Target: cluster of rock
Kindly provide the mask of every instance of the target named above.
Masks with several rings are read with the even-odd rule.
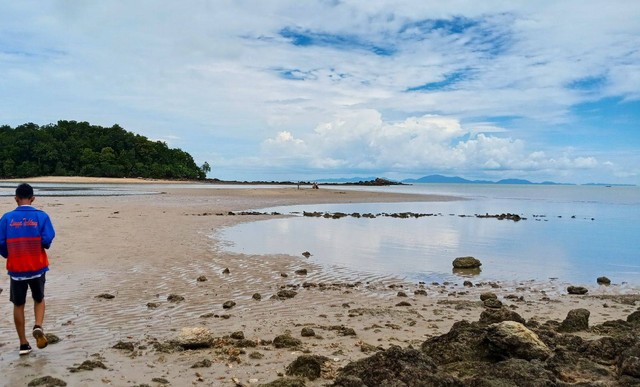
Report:
[[[414,212],[378,213],[363,213],[355,212],[351,213],[335,212],[311,211],[303,211],[302,215],[306,217],[320,217],[328,219],[340,219],[345,217],[362,218],[366,218],[389,217],[403,219],[428,217],[439,216],[443,216],[443,213],[418,213]],[[208,212],[193,214],[195,216],[210,216],[214,215],[219,216],[278,216],[284,214],[277,212],[241,211],[236,212],[232,211],[215,213]],[[528,219],[517,214],[506,213],[496,214],[486,214],[464,215],[456,215],[462,217],[491,218],[502,220],[507,220],[518,221]],[[452,216],[457,216],[454,214],[448,214]]]
[[[337,370],[332,386],[349,387],[380,386],[528,386],[635,386],[640,385],[640,310],[633,313],[625,320],[611,321],[589,328],[589,311],[585,309],[571,310],[563,322],[551,321],[540,323],[532,320],[527,322],[515,312],[503,307],[485,309],[478,322],[462,321],[455,323],[448,333],[424,341],[419,348],[394,346],[363,359],[351,363]],[[305,354],[287,367],[287,376],[262,386],[304,386],[305,379],[316,379],[328,365],[326,358]],[[597,334],[597,338],[589,340],[573,333],[584,331]]]
[[[410,212],[388,213],[366,213],[362,214],[358,212],[351,213],[349,214],[341,212],[330,212],[312,211],[314,212],[303,211],[303,216],[308,217],[321,217],[329,219],[338,219],[350,216],[356,218],[365,218],[388,217],[404,219],[438,216],[443,216],[443,213],[420,213]],[[510,220],[515,221],[526,220],[526,218],[516,214],[506,213],[494,214],[493,215],[487,214],[482,215],[480,214],[472,215],[478,218],[494,218],[500,220]],[[473,217],[469,215],[457,215],[460,217]],[[449,214],[453,216],[456,214]]]
[[[589,310],[581,309],[571,310],[563,321],[549,321],[542,323],[535,320],[526,321],[517,313],[501,305],[494,293],[486,292],[480,296],[486,307],[476,323],[463,320],[455,323],[448,333],[427,339],[417,347],[392,346],[386,349],[374,347],[369,352],[375,352],[371,356],[352,362],[339,369],[330,358],[305,352],[286,367],[283,377],[260,386],[305,386],[307,381],[321,378],[333,381],[332,386],[342,387],[389,386],[572,386],[640,386],[640,310],[633,312],[624,320],[611,321],[589,327]],[[155,342],[152,346],[159,352],[167,352],[213,348],[230,348],[223,353],[247,354],[246,349],[268,346],[278,349],[304,349],[304,342],[287,332],[269,340],[247,340],[242,331],[223,337],[216,337],[205,327],[182,329],[176,339],[165,343]],[[356,336],[354,329],[343,326],[329,326],[321,329],[333,330],[344,336]],[[125,351],[134,351],[136,343],[120,342],[113,347]],[[309,327],[303,327],[300,333],[302,337],[312,337],[317,334]],[[80,365],[77,370],[104,366],[94,362]],[[196,362],[192,368],[210,367],[210,362]],[[262,355],[254,351],[247,355],[258,360]]]

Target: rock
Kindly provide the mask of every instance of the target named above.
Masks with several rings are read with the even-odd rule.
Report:
[[[150,302],[146,304],[147,307],[151,309],[156,308],[160,305],[158,303]]]
[[[265,384],[261,384],[257,387],[304,387],[306,386],[304,378],[281,378]]]
[[[517,313],[511,310],[505,308],[495,309],[491,308],[487,308],[482,312],[480,316],[479,323],[484,324],[492,324],[505,321],[515,321],[524,324],[525,320]]]
[[[301,254],[306,258],[309,258],[312,254],[310,252],[306,251]]]
[[[530,361],[515,358],[511,358],[488,366],[479,365],[475,371],[473,376],[465,380],[465,386],[490,387],[505,387],[510,386],[537,387],[558,386],[554,373],[544,368],[544,363],[536,360]]]
[[[416,295],[420,295],[427,296],[427,291],[423,289],[417,289],[419,290],[415,290],[414,293]]]
[[[463,284],[463,286],[468,287],[473,287],[473,283],[472,282],[467,280],[468,281],[464,281]]]
[[[184,349],[189,350],[205,348],[209,348],[213,345],[214,338],[210,331],[204,327],[195,327],[191,328],[183,328],[174,343],[178,346]]]
[[[301,331],[301,336],[304,337],[311,337],[315,336],[315,331],[311,328],[307,327],[303,327]]]
[[[578,286],[570,286],[567,288],[567,292],[570,294],[577,295],[582,295],[587,293],[588,291],[589,290],[584,287]]]
[[[514,321],[505,321],[488,326],[487,337],[490,348],[495,355],[500,356],[520,358],[526,360],[534,360],[532,359],[544,360],[548,358],[552,353],[545,343],[541,341],[537,335],[522,324]]]
[[[362,342],[360,346],[361,352],[365,353],[369,353],[378,351],[379,349],[379,348],[373,345],[363,342]]]
[[[398,303],[394,306],[401,307],[405,307],[412,306],[411,303],[410,303],[406,301],[402,301]]]
[[[230,274],[230,272],[229,268],[225,268],[222,272],[222,274]]]
[[[485,301],[488,299],[497,299],[497,295],[495,293],[491,292],[485,292],[480,295],[480,297],[481,301]]]
[[[47,338],[48,345],[51,345],[59,343],[61,340],[57,335],[50,333],[45,333],[45,337]]]
[[[129,342],[119,341],[111,348],[122,350],[130,351],[134,351],[135,347],[134,343],[133,342]]]
[[[281,272],[280,275],[281,277],[285,278],[289,277],[287,276],[289,275],[283,272]]]
[[[633,312],[627,317],[626,321],[630,323],[636,324],[640,324],[640,310],[638,311]]]
[[[33,386],[43,386],[47,387],[62,386],[67,386],[67,383],[64,381],[51,376],[43,376],[45,377],[40,377],[32,380],[26,385],[30,387]]]
[[[618,360],[618,371],[620,375],[625,375],[630,376],[636,378],[640,378],[640,343],[636,343],[636,345],[624,351],[620,356]],[[640,381],[636,381],[636,383],[640,384]]]
[[[192,365],[191,368],[207,368],[212,366],[212,361],[208,359],[204,359],[202,360],[197,362]]]
[[[343,336],[356,336],[356,331],[352,328],[340,325],[341,326],[333,326],[329,329],[334,330],[338,332],[338,335]]]
[[[109,300],[114,299],[115,297],[114,295],[107,293],[103,293],[96,296],[96,298],[97,298]]]
[[[575,309],[568,312],[567,316],[560,326],[558,330],[564,332],[575,332],[585,330],[589,328],[588,322],[590,314],[589,310],[580,308],[582,309]]]
[[[222,306],[223,306],[223,309],[230,309],[232,308],[237,304],[233,301],[229,300],[229,301],[224,302]]]
[[[609,285],[611,284],[611,280],[605,276],[601,276],[603,277],[598,277],[596,281],[597,281],[597,284],[602,285]]]
[[[588,342],[577,349],[582,350],[592,359],[601,364],[606,364],[613,365],[617,359],[625,349],[633,345],[633,340],[630,336],[615,337],[606,336]]]
[[[338,370],[338,374],[333,385],[342,387],[385,386],[460,386],[463,385],[454,377],[437,373],[437,368],[433,361],[421,351],[410,348],[403,349],[399,347],[393,346],[386,350],[375,354],[367,358],[350,363]]]
[[[295,270],[295,274],[300,275],[307,275],[308,273],[307,269],[297,269],[299,270]]]
[[[499,309],[503,306],[502,302],[495,298],[489,298],[485,300],[484,299],[483,305],[487,308]]]
[[[405,292],[401,291],[400,290],[397,294],[397,297],[408,297],[408,296]]]
[[[96,368],[107,369],[107,367],[100,361],[87,360],[77,367],[69,367],[68,370],[73,373],[83,371],[90,371]]]
[[[467,257],[459,257],[454,259],[453,263],[453,267],[459,269],[470,269],[479,268],[482,264],[479,260],[475,258],[470,256],[465,256]]]
[[[244,332],[240,331],[235,332],[231,333],[230,338],[238,340],[246,339],[245,338]]]
[[[478,323],[469,323],[466,319],[453,324],[448,333],[438,336],[430,338],[423,342],[421,346],[421,351],[439,365],[462,362],[487,361],[491,358],[486,339],[486,327]]]
[[[197,282],[206,282],[208,280],[206,276],[202,275],[203,276],[199,276],[197,279]]]
[[[302,345],[302,341],[298,339],[293,337],[289,334],[285,334],[277,336],[276,336],[273,341],[273,345],[277,348],[292,348],[299,347]]]
[[[178,302],[184,301],[185,299],[184,297],[176,294],[170,294],[167,298],[168,301],[177,303]]]
[[[255,300],[259,300],[257,301],[261,300],[262,296],[258,293],[254,293],[252,296],[252,298]]]
[[[325,356],[315,355],[303,355],[299,357],[286,367],[286,375],[291,376],[299,376],[307,378],[310,380],[314,380],[321,377],[324,364],[331,360]]]
[[[293,290],[287,289],[283,289],[285,290],[281,290],[276,294],[276,298],[281,300],[293,298],[297,295],[297,292]]]
[[[556,385],[565,387],[572,386],[603,386],[629,386],[634,384],[621,384],[616,382],[617,376],[612,366],[604,366],[581,356],[577,352],[560,350],[556,349],[555,355],[546,360],[546,368],[553,371],[557,376],[560,381],[568,381],[574,383],[559,383]]]
[[[238,339],[233,345],[237,348],[254,348],[258,346],[257,342],[253,340],[243,339]]]

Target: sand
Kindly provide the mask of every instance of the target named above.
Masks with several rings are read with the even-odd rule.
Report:
[[[259,220],[268,216],[230,216],[228,212],[292,204],[450,200],[455,198],[376,193],[324,188],[317,190],[292,187],[270,188],[204,189],[166,188],[158,195],[99,197],[39,197],[34,204],[50,214],[58,233],[50,252],[51,271],[47,275],[47,310],[44,329],[61,339],[42,350],[36,349],[28,356],[18,357],[18,343],[11,317],[12,307],[8,300],[8,276],[0,277],[1,298],[0,314],[0,385],[21,386],[38,377],[51,376],[65,381],[71,386],[113,385],[118,386],[150,385],[211,386],[257,385],[277,379],[291,362],[304,353],[328,356],[334,371],[351,361],[371,355],[362,351],[374,347],[418,345],[427,338],[447,332],[455,320],[477,320],[483,308],[478,295],[491,290],[501,301],[527,319],[562,321],[570,309],[585,308],[591,311],[590,324],[626,317],[637,306],[617,296],[629,291],[621,286],[592,286],[588,296],[566,295],[566,284],[547,282],[484,283],[465,288],[462,281],[445,284],[414,284],[394,278],[367,277],[355,272],[323,270],[312,257],[279,255],[249,256],[224,252],[223,242],[210,237],[216,230],[242,222]],[[219,339],[213,348],[164,353],[158,346],[196,328]],[[270,341],[286,332],[303,342],[300,348],[276,348]],[[227,336],[239,332],[256,347],[236,348]],[[87,360],[101,362],[107,369],[73,370]],[[295,297],[282,300],[270,298],[283,289],[296,291]],[[331,383],[332,372],[306,385],[317,386]],[[27,301],[27,327],[33,325],[32,300]],[[133,344],[134,351],[112,348],[120,342]],[[4,213],[15,207],[11,199],[0,206]],[[302,328],[312,328],[316,336],[302,337]],[[185,298],[179,302],[168,301],[170,294]],[[226,310],[222,303],[233,300],[235,306]],[[414,290],[425,290],[427,295],[415,295]],[[307,275],[295,273],[299,269],[307,269]],[[113,295],[111,300],[99,296],[105,294]],[[396,306],[403,300],[410,306]],[[303,287],[304,283],[324,286]],[[203,367],[191,368],[204,360]],[[261,300],[252,298],[257,292]]]

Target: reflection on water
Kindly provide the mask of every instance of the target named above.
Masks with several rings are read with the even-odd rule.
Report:
[[[575,196],[567,195],[566,187],[560,187],[566,192],[561,195],[553,191],[546,196],[533,189],[521,197],[498,197],[470,191],[465,194],[474,200],[446,202],[324,205],[295,206],[264,209],[289,214],[299,214],[306,211],[378,213],[405,212],[441,214],[437,216],[403,219],[387,217],[326,219],[298,216],[241,224],[221,231],[216,237],[229,242],[227,248],[235,252],[250,254],[284,253],[298,256],[305,251],[311,252],[313,261],[329,267],[339,267],[362,272],[401,276],[418,281],[440,281],[461,275],[484,280],[545,280],[554,276],[563,281],[577,281],[590,284],[599,276],[606,275],[615,283],[640,284],[640,243],[637,237],[640,226],[640,205],[629,201],[630,196],[624,196],[624,200],[604,201],[592,195],[584,195],[583,187],[577,187]],[[474,256],[483,262],[480,273],[453,273],[452,259],[468,255]],[[492,218],[476,218],[475,214],[498,214],[507,212],[518,214],[527,219],[517,222]]]

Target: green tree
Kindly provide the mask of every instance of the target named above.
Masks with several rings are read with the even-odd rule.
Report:
[[[83,122],[61,120],[56,123],[43,126],[27,123],[13,128],[7,125],[0,126],[0,161],[0,177],[21,177],[52,174],[63,175],[170,178],[187,179],[205,178],[207,172],[196,165],[190,154],[179,149],[170,149],[165,142],[149,140],[143,136],[129,132],[116,124],[111,127],[102,127]]]

